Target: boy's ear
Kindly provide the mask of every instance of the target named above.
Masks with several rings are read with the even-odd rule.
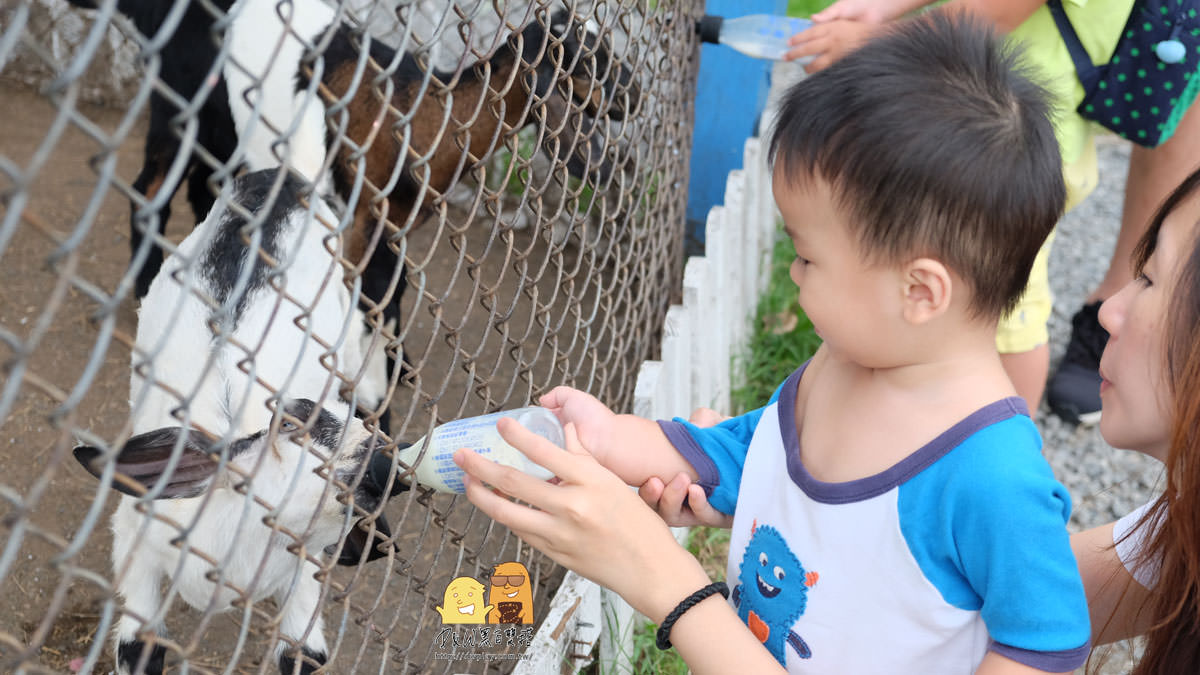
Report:
[[[906,265],[903,275],[903,302],[902,315],[909,323],[922,324],[939,316],[949,309],[952,298],[953,280],[949,270],[940,262],[930,258],[919,258]]]

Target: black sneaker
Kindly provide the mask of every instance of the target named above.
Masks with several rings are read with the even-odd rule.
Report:
[[[1047,401],[1052,411],[1067,422],[1075,424],[1093,425],[1099,422],[1101,415],[1101,400],[1099,391],[1101,380],[1098,370],[1101,356],[1110,334],[1099,324],[1098,315],[1101,301],[1083,307],[1072,317],[1072,332],[1064,355],[1055,373],[1048,383]]]

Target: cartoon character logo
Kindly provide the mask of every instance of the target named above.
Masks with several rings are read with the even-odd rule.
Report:
[[[493,609],[493,605],[483,605],[485,585],[475,579],[466,576],[453,579],[445,588],[443,605],[436,608],[442,618],[442,624],[484,624],[487,613]]]
[[[806,572],[781,535],[775,528],[767,525],[760,526],[755,522],[740,568],[737,586],[733,589],[732,598],[739,617],[771,652],[780,663],[786,666],[785,645],[790,646],[800,658],[811,658],[811,650],[805,641],[790,628],[805,611],[808,589],[816,584],[818,573]]]
[[[496,565],[490,579],[491,586],[488,602],[495,606],[488,614],[488,623],[514,624],[518,623],[529,624],[533,623],[533,607],[532,590],[527,569],[521,562],[507,562]]]

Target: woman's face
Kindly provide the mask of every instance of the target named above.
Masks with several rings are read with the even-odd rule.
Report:
[[[1100,429],[1103,436],[1112,447],[1137,450],[1165,462],[1171,428],[1171,396],[1168,384],[1165,344],[1166,315],[1178,275],[1180,262],[1185,259],[1194,241],[1195,225],[1200,218],[1200,191],[1186,198],[1166,218],[1159,232],[1154,252],[1147,261],[1140,276],[1103,303],[1099,314],[1100,322],[1111,334],[1100,363],[1102,410]]]

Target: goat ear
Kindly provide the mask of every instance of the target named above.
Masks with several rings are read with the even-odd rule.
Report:
[[[163,476],[179,438],[183,436],[182,453],[157,498],[182,498],[198,496],[204,492],[219,465],[210,455],[211,447],[207,439],[197,431],[174,427],[166,427],[131,437],[115,456],[116,475],[112,487],[122,493],[137,497],[146,494]],[[103,475],[102,450],[88,445],[74,448],[74,456],[90,473],[98,478]]]

